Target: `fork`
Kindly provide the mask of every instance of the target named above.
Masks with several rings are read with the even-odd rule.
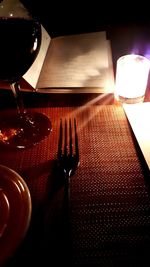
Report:
[[[64,124],[62,118],[60,121],[59,137],[58,146],[57,158],[58,162],[58,166],[59,166],[64,179],[64,188],[65,198],[67,202],[69,202],[70,194],[70,189],[69,187],[70,183],[70,178],[75,172],[79,164],[79,148],[78,144],[77,125],[75,117],[72,121],[70,117],[69,122],[70,123],[67,123],[67,119],[64,120]]]
[[[58,144],[57,159],[61,174],[63,177],[64,192],[63,201],[62,225],[62,231],[64,236],[63,240],[65,240],[64,244],[63,245],[64,253],[63,253],[68,262],[67,264],[68,266],[72,266],[71,261],[72,263],[72,246],[70,217],[70,179],[73,175],[75,172],[79,164],[79,148],[78,143],[77,126],[76,119],[70,118],[69,120],[65,119],[64,120],[60,119],[59,139]]]

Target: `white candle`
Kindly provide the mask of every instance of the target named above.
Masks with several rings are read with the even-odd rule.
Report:
[[[116,99],[118,99],[122,102],[131,103],[142,102],[144,98],[147,86],[148,77],[150,68],[150,61],[146,58],[144,56],[138,55],[124,55],[117,60],[116,78],[115,95]]]

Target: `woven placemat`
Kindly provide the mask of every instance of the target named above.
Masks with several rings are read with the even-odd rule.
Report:
[[[19,266],[20,257],[24,257],[24,265],[28,262],[30,258],[42,263],[47,261],[55,262],[54,266],[66,259],[67,255],[71,254],[71,262],[69,266],[149,266],[150,262],[149,256],[150,242],[150,206],[149,191],[146,182],[147,177],[139,156],[138,156],[131,130],[122,107],[113,105],[89,106],[85,106],[79,107],[63,107],[35,108],[34,110],[45,113],[51,120],[53,129],[49,136],[33,148],[22,150],[12,151],[8,149],[1,149],[0,154],[0,163],[5,165],[17,171],[25,180],[30,190],[33,204],[33,216],[27,239],[17,254],[10,262],[8,266]],[[61,212],[61,203],[63,192],[60,186],[53,192],[53,183],[57,177],[55,165],[56,161],[60,118],[76,117],[77,121],[80,155],[80,164],[75,175],[72,177],[70,185],[70,230],[71,238],[70,251],[64,254],[63,243],[66,237],[61,235],[61,220],[59,220]],[[39,232],[37,238],[37,230],[41,227]]]

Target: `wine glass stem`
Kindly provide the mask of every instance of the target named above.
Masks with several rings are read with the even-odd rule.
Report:
[[[11,88],[16,101],[17,108],[17,112],[19,116],[25,114],[26,112],[26,110],[25,110],[23,101],[20,89],[20,85],[19,82],[13,82],[15,83],[11,83],[10,86]]]

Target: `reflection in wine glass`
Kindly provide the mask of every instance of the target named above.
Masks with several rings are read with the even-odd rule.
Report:
[[[38,143],[46,136],[50,133],[51,129],[51,123],[47,116],[41,113],[30,113],[25,110],[21,96],[19,81],[20,79],[26,72],[30,67],[34,61],[39,51],[41,42],[41,26],[27,11],[22,4],[22,3],[17,0],[3,0],[0,4],[0,50],[1,54],[0,59],[0,80],[9,82],[11,88],[17,103],[17,114],[9,114],[5,117],[0,119],[0,143],[10,146],[14,147],[23,148],[29,147]]]

